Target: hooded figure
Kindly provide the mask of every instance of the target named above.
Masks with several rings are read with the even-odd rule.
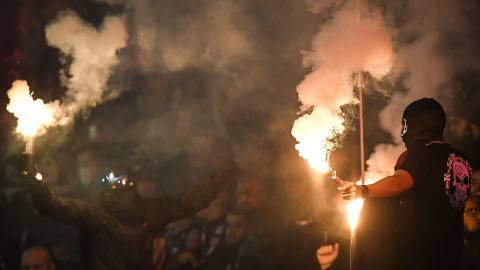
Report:
[[[27,174],[31,194],[38,211],[43,215],[69,224],[77,228],[80,233],[82,263],[85,270],[98,269],[106,270],[111,269],[121,270],[138,269],[153,269],[153,241],[157,232],[169,223],[192,215],[206,207],[217,195],[226,183],[237,170],[236,164],[231,161],[226,163],[221,172],[213,175],[206,179],[187,194],[156,199],[141,197],[136,190],[136,179],[129,168],[121,166],[112,168],[102,180],[103,189],[99,196],[91,200],[86,201],[69,198],[61,198],[46,186],[44,182],[31,177],[32,173]]]
[[[463,247],[463,214],[471,181],[472,169],[466,156],[443,140],[443,134],[446,123],[445,111],[439,103],[431,98],[423,98],[413,102],[407,106],[403,114],[401,135],[407,149],[398,159],[394,173],[379,180],[373,184],[357,186],[354,182],[347,182],[338,188],[344,199],[353,200],[360,198],[366,199],[356,229],[356,246],[352,249],[357,252],[353,259],[353,269],[384,269],[419,270],[428,269],[445,270],[458,269]]]
[[[436,141],[443,141],[443,135],[446,124],[446,115],[444,109],[437,101],[432,98],[423,98],[409,104],[404,111],[402,119],[402,124],[401,137],[407,149],[417,146],[424,146],[429,143]]]

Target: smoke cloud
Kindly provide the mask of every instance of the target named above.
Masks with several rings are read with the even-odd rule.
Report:
[[[239,21],[239,16],[245,16],[246,12],[243,6],[232,0],[224,1],[186,1],[186,6],[182,7],[178,4],[164,2],[152,3],[148,1],[142,1],[126,0],[124,4],[130,8],[129,18],[133,23],[137,44],[140,69],[144,72],[151,72],[159,69],[171,71],[178,71],[191,67],[224,71],[241,60],[251,56],[253,44],[248,35],[251,27],[246,20]]]
[[[423,97],[432,97],[438,100],[448,112],[456,114],[459,99],[467,89],[459,89],[458,74],[478,73],[478,38],[473,34],[478,32],[478,5],[470,1],[440,1],[436,3],[411,1],[316,1],[306,0],[309,10],[314,13],[328,12],[329,18],[320,28],[320,32],[315,36],[311,52],[304,53],[303,65],[313,69],[297,87],[298,96],[302,104],[301,110],[304,115],[295,122],[291,133],[299,143],[297,147],[300,155],[310,160],[323,154],[327,160],[329,153],[339,146],[334,138],[349,129],[345,124],[345,113],[340,109],[342,105],[356,103],[353,90],[355,86],[354,74],[360,70],[367,72],[377,80],[391,85],[390,89],[380,89],[378,85],[367,85],[366,93],[385,94],[386,105],[379,113],[379,126],[390,134],[392,141],[372,146],[373,151],[366,162],[367,168],[366,176],[367,182],[373,182],[393,172],[393,168],[399,154],[405,150],[399,134],[401,118],[404,108],[413,101]],[[337,120],[331,121],[320,120],[315,112],[320,108],[328,108],[317,114],[325,118]],[[360,4],[360,20],[355,9],[356,2]],[[366,120],[364,126],[377,125]],[[310,118],[312,122],[301,118]]]
[[[61,13],[57,19],[46,27],[46,36],[49,46],[58,48],[66,56],[71,57],[71,62],[68,71],[63,70],[61,80],[62,84],[68,88],[63,105],[64,105],[67,115],[71,117],[77,113],[111,98],[118,96],[118,92],[112,92],[106,93],[107,87],[107,83],[114,68],[118,63],[117,51],[125,47],[128,36],[125,26],[121,18],[113,16],[109,16],[105,18],[102,26],[98,29],[82,20],[75,12],[68,10]]]
[[[436,99],[447,109],[447,114],[455,112],[454,102],[460,93],[456,87],[455,77],[465,72],[479,72],[478,38],[472,34],[478,32],[478,17],[476,4],[470,1],[436,1],[435,3],[414,1],[406,1],[404,8],[400,8],[400,3],[391,6],[389,11],[398,16],[402,13],[403,20],[397,28],[397,43],[398,49],[397,56],[390,80],[395,80],[402,76],[406,91],[400,91],[393,93],[388,104],[380,113],[381,126],[391,134],[394,143],[377,146],[375,152],[367,162],[369,169],[367,178],[371,180],[377,180],[386,175],[393,172],[393,167],[399,154],[405,149],[400,137],[400,124],[403,111],[408,104],[422,97],[431,97]]]
[[[300,154],[310,162],[320,154],[320,160],[328,160],[329,155],[338,145],[331,140],[345,131],[343,116],[340,107],[346,104],[357,102],[353,92],[354,82],[352,75],[356,72],[364,71],[379,79],[390,71],[395,57],[391,35],[385,26],[379,12],[370,12],[362,5],[358,11],[354,1],[350,1],[334,13],[332,20],[322,27],[321,31],[315,38],[313,42],[313,51],[304,53],[303,65],[312,67],[312,73],[308,74],[297,88],[298,95],[304,109],[314,107],[313,112],[303,116],[295,122],[291,134],[300,142],[296,146]],[[321,131],[315,133],[303,126],[317,125],[316,129]],[[319,121],[319,117],[330,119],[336,119],[331,121]]]
[[[163,162],[190,148],[196,136],[218,136],[230,143],[240,164],[244,167],[259,171],[278,170],[278,163],[292,163],[299,155],[309,159],[321,154],[320,163],[337,151],[347,157],[359,156],[357,139],[344,141],[349,147],[340,148],[342,138],[356,135],[358,116],[347,111],[356,110],[359,72],[363,71],[365,116],[367,178],[377,179],[393,171],[393,165],[404,148],[399,136],[401,115],[405,106],[416,99],[426,96],[437,98],[450,113],[460,111],[456,101],[459,94],[465,96],[474,90],[460,88],[458,76],[467,73],[475,74],[479,71],[478,42],[478,4],[471,1],[382,1],[359,1],[360,11],[356,5],[357,1],[277,1],[273,0],[247,1],[180,0],[176,1],[120,0],[95,0],[103,9],[82,10],[82,1],[72,1],[78,9],[64,11],[45,28],[48,45],[60,49],[65,69],[61,71],[61,82],[68,90],[64,99],[56,103],[61,114],[56,122],[66,122],[75,115],[96,108],[88,123],[98,136],[108,134],[108,130],[122,130],[108,137],[108,141],[137,144],[150,157],[157,157]],[[154,104],[144,106],[136,104],[139,95]],[[387,140],[374,140],[381,132],[385,131]],[[136,84],[141,80],[154,81],[150,84]],[[353,170],[358,167],[350,164],[344,170]],[[121,113],[122,105],[130,114]],[[200,155],[198,159],[209,159]]]

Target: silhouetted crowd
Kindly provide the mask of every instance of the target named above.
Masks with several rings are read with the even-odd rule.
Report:
[[[335,184],[313,173],[304,160],[298,157],[291,140],[268,138],[263,141],[255,156],[239,154],[243,149],[232,141],[246,143],[250,135],[231,129],[233,117],[206,89],[205,74],[194,68],[172,73],[137,74],[126,65],[121,67],[128,70],[128,87],[115,99],[91,109],[89,115],[80,115],[70,125],[51,128],[44,134],[35,138],[33,156],[46,186],[61,197],[90,201],[102,191],[101,180],[112,166],[120,164],[127,166],[135,172],[136,190],[140,196],[148,198],[161,198],[183,194],[220,170],[226,160],[235,159],[242,165],[239,172],[206,208],[186,218],[177,220],[158,230],[152,243],[153,253],[147,255],[156,270],[219,270],[312,269],[349,269],[351,240],[344,203],[335,192]],[[16,119],[9,113],[3,111],[0,120],[0,152],[2,156],[0,174],[0,269],[37,269],[33,265],[42,265],[43,269],[83,269],[79,231],[72,226],[40,214],[35,206],[25,179],[18,167],[25,144],[22,137],[14,134]],[[31,0],[27,1],[8,1],[5,8],[0,10],[0,30],[8,37],[0,45],[2,61],[0,68],[0,87],[8,90],[15,79],[27,79],[32,89],[42,89],[33,95],[47,102],[62,98],[66,89],[58,82],[58,52],[46,45],[43,27],[71,2],[64,0]],[[480,191],[478,171],[475,171],[464,216],[466,245],[461,269],[480,269],[480,210],[479,205]],[[447,138],[470,158],[474,166],[479,163],[480,126],[477,119],[469,115],[453,115],[449,120],[447,127]],[[100,21],[104,14],[117,12],[117,8],[101,4],[98,18],[92,16],[91,21]],[[77,10],[86,13],[92,4],[75,3]],[[245,125],[261,125],[241,119],[234,119]],[[0,106],[5,107],[8,102],[4,94]],[[128,48],[123,56],[129,59]],[[195,114],[187,108],[196,107]],[[5,16],[12,12],[17,16]]]

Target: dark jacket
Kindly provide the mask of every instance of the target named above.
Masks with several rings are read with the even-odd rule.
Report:
[[[59,197],[43,183],[35,180],[30,180],[30,188],[33,199],[39,212],[46,216],[69,224],[77,228],[80,233],[82,263],[85,270],[96,269],[153,269],[152,256],[154,237],[159,230],[169,223],[192,215],[204,208],[213,200],[223,187],[230,174],[217,174],[209,177],[187,194],[157,199],[138,197],[134,206],[126,210],[123,216],[135,216],[134,221],[124,222],[105,208],[100,199],[95,199],[84,201],[76,199]]]

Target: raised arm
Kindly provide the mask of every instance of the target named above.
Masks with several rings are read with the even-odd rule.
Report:
[[[77,228],[85,230],[92,226],[93,226],[93,221],[95,221],[96,211],[93,203],[88,202],[77,199],[59,197],[54,191],[49,188],[44,181],[40,181],[32,177],[26,176],[29,190],[38,212],[45,216],[71,225]]]
[[[208,206],[211,201],[218,195],[225,185],[239,169],[234,161],[230,161],[225,164],[220,172],[213,174],[191,190],[188,193],[180,195],[157,199],[145,199],[148,216],[153,219],[154,224],[161,227],[170,222],[191,216]]]

